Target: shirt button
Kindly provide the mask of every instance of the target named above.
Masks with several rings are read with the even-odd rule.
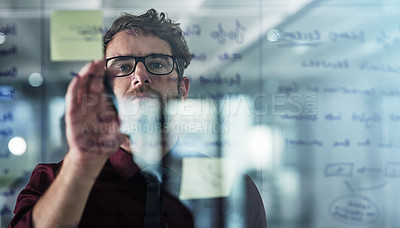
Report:
[[[163,226],[164,224],[164,228],[168,228],[168,223],[166,222],[164,222]]]

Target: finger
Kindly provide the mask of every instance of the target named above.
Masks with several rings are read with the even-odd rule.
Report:
[[[106,69],[106,73],[105,74],[110,83],[113,88],[114,85],[114,81],[116,77],[117,73],[117,70],[115,69]]]
[[[81,100],[79,99],[82,99],[78,96],[78,92],[80,88],[80,78],[78,77],[74,77],[68,86],[66,96],[66,107],[68,111],[71,111],[74,104],[80,104]]]
[[[115,72],[114,72],[110,70],[106,70],[105,75],[103,79],[103,83],[106,95],[108,99],[108,103],[112,106],[113,110],[117,115],[118,113],[118,102],[114,93],[113,88],[113,81],[115,77]]]
[[[87,90],[87,83],[89,76],[93,64],[93,60],[92,62],[87,63],[79,72],[78,76],[80,80],[80,89],[79,89],[77,94],[79,102],[79,104],[81,103],[83,96],[83,94],[87,95],[88,91]]]
[[[92,62],[88,62],[83,68],[82,67],[78,74],[81,78],[86,77],[84,76],[88,74],[89,71],[90,73],[90,67],[92,67],[92,65],[94,62],[95,61],[90,61]]]
[[[111,71],[107,71],[105,67],[105,61],[98,61],[94,63],[93,69],[94,77],[90,79],[90,91],[100,96],[99,97],[100,102],[99,107],[101,110],[102,115],[107,116],[113,116],[118,121],[117,109],[116,105],[117,107],[115,96],[113,92],[113,89],[110,83],[110,78],[114,77],[115,74],[109,75]]]
[[[104,91],[103,80],[105,72],[104,60],[99,60],[94,62],[93,62],[88,83],[88,88],[90,92],[90,93],[99,94],[103,92]]]

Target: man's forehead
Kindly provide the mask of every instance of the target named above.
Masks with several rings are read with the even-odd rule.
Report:
[[[106,51],[106,57],[108,58],[118,56],[144,56],[152,54],[164,54],[171,55],[171,48],[169,43],[154,35],[150,33],[140,35],[124,31],[123,31],[116,34],[112,40],[108,45]]]

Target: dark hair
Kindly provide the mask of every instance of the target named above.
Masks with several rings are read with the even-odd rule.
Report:
[[[184,69],[186,69],[191,62],[192,56],[189,50],[186,40],[183,35],[183,33],[178,23],[174,23],[171,19],[168,19],[165,13],[159,13],[154,9],[150,9],[145,13],[138,16],[126,13],[125,13],[114,21],[111,27],[104,36],[104,54],[106,51],[108,44],[118,32],[125,31],[132,32],[137,35],[144,35],[150,33],[155,35],[170,44],[172,53],[177,59],[177,68],[179,79],[183,76]]]

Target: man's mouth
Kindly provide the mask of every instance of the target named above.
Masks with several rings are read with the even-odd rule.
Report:
[[[146,85],[143,85],[139,86],[134,89],[126,94],[126,97],[134,100],[135,99],[151,98],[152,99],[159,99],[161,98],[161,94],[157,91],[151,88],[150,86]]]
[[[159,99],[155,94],[146,92],[147,93],[137,93],[133,95],[132,95],[131,99],[133,100],[137,99],[144,100],[148,100],[153,99],[157,100]]]
[[[137,93],[134,95],[132,96],[135,98],[157,98],[157,97],[156,95],[151,93],[146,92],[144,93]]]

